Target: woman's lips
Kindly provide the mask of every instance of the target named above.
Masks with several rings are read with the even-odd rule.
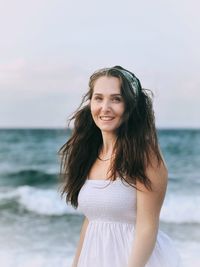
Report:
[[[100,116],[100,119],[103,121],[110,121],[114,119],[114,117],[108,116]]]

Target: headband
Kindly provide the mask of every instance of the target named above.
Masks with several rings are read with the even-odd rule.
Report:
[[[116,68],[110,68],[116,70],[122,73],[122,74],[129,82],[130,83],[135,95],[138,96],[139,94],[140,84],[138,83],[138,79],[132,74],[125,70]]]

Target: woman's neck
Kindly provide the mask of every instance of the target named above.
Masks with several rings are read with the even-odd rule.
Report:
[[[114,146],[117,138],[116,135],[109,133],[105,132],[107,133],[102,133],[102,135],[103,143],[101,148],[100,153],[103,157],[107,157],[112,155]]]

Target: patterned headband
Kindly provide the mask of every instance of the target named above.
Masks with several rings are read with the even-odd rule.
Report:
[[[124,77],[128,80],[131,85],[135,95],[137,96],[135,97],[138,97],[140,88],[140,84],[138,83],[138,79],[130,73],[128,71],[116,68],[110,68],[116,70],[122,73]]]

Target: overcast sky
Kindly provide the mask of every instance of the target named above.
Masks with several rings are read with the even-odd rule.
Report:
[[[200,127],[200,23],[199,14],[200,6],[199,1],[171,0],[164,1],[158,0],[145,1],[89,0],[80,1],[20,0],[0,0],[0,127],[66,127],[67,118],[79,105],[82,96],[87,90],[89,76],[98,68],[120,65],[134,72],[145,88],[150,88],[154,93],[154,106],[157,127]]]

